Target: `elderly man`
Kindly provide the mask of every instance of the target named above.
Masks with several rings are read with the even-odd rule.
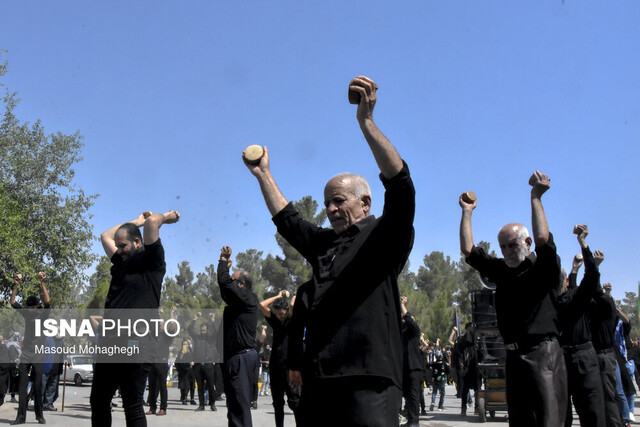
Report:
[[[370,79],[361,75],[350,82],[349,90],[359,98],[357,117],[360,127],[381,172],[381,179],[386,189],[383,213],[379,219],[371,215],[371,192],[367,182],[361,175],[341,174],[329,180],[324,189],[324,201],[328,218],[333,229],[324,229],[307,222],[280,191],[269,169],[269,157],[266,149],[258,164],[245,163],[258,181],[269,210],[280,234],[307,259],[313,270],[312,279],[298,289],[289,339],[289,357],[290,379],[295,386],[303,386],[300,405],[305,425],[329,425],[337,422],[341,425],[397,426],[401,399],[402,367],[401,314],[397,279],[412,249],[414,230],[415,192],[408,168],[394,147],[373,122],[373,111],[377,99],[376,84]],[[305,339],[303,352],[303,330]]]
[[[550,179],[537,170],[528,181],[532,184],[531,197],[533,240],[536,245],[536,254],[530,251],[532,240],[524,225],[515,223],[506,224],[498,233],[498,240],[504,259],[495,258],[473,244],[471,217],[477,201],[470,203],[463,193],[459,200],[462,211],[460,230],[461,250],[469,264],[496,284],[495,303],[498,325],[507,350],[506,363],[507,401],[510,425],[520,426],[558,426],[564,423],[567,405],[567,377],[562,349],[558,341],[560,330],[558,315],[558,296],[562,279],[560,263],[542,205],[541,197],[550,187]]]
[[[105,302],[105,309],[155,309],[159,307],[163,278],[166,271],[163,247],[159,237],[159,230],[162,225],[176,223],[180,217],[178,211],[170,211],[163,214],[154,214],[146,211],[133,221],[117,225],[101,234],[101,241],[106,254],[113,264],[111,271],[112,278]],[[115,364],[99,362],[95,364],[90,400],[91,408],[91,420],[93,426],[111,426],[111,399],[119,386],[121,391],[127,426],[147,426],[146,419],[143,407],[143,396],[149,367],[140,363]],[[140,232],[139,227],[143,227],[144,237]]]

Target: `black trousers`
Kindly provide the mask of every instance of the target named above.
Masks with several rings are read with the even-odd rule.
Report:
[[[284,427],[284,407],[285,401],[284,397],[286,394],[289,408],[293,411],[296,421],[296,425],[302,426],[298,413],[299,401],[300,398],[299,393],[293,390],[289,383],[289,371],[282,366],[274,365],[270,365],[271,389],[271,393],[273,402],[275,417],[275,421],[276,427]]]
[[[215,393],[216,398],[220,398],[224,390],[224,384],[223,373],[222,369],[223,365],[222,363],[216,363],[214,367],[214,373],[215,373],[214,377]]]
[[[143,403],[143,395],[149,370],[149,364],[131,363],[125,364],[103,363],[95,363],[94,368],[94,374],[90,398],[92,426],[111,426],[111,401],[116,390],[120,387],[127,427],[146,427],[147,425]]]
[[[604,397],[604,406],[605,422],[607,427],[622,427],[623,423],[620,414],[617,401],[617,393],[615,371],[617,364],[613,350],[610,349],[597,352]]]
[[[398,426],[402,393],[400,388],[387,378],[364,376],[316,379],[303,375],[303,388],[300,403],[301,416],[305,427],[326,426],[342,426],[383,427]]]
[[[29,380],[29,371],[31,368],[32,389],[34,396],[34,409],[36,418],[43,418],[43,407],[42,402],[43,392],[42,385],[43,365],[39,363],[20,363],[18,368],[20,381],[19,384],[19,402],[17,418],[26,418],[28,403],[28,397],[27,388]]]
[[[227,417],[229,426],[246,427],[252,427],[251,408],[251,403],[256,366],[260,366],[257,353],[254,349],[250,349],[239,354],[232,356],[229,360],[225,361],[224,368],[225,392],[227,404]]]
[[[403,372],[403,396],[405,400],[405,408],[407,413],[406,416],[409,423],[419,423],[419,409],[420,399],[419,397],[421,389],[420,385],[423,379],[423,370],[413,370]]]
[[[214,365],[211,363],[202,363],[194,365],[195,375],[197,385],[199,402],[200,407],[205,406],[205,386],[209,394],[209,406],[215,406],[214,382],[215,376]]]
[[[169,367],[167,363],[155,363],[150,365],[149,378],[149,395],[148,399],[150,410],[156,411],[158,394],[160,395],[160,409],[166,411],[167,407],[167,388],[166,379]]]
[[[508,350],[506,357],[506,390],[509,421],[510,425],[519,427],[536,426],[559,426],[564,424],[565,420],[568,400],[567,393],[567,374],[562,350],[557,340],[553,339],[541,343],[525,351],[517,350]]]
[[[256,367],[255,366],[253,381],[252,389],[251,402],[255,402],[258,400],[258,396],[259,390],[258,386],[260,374],[260,363],[258,363]]]
[[[573,400],[582,427],[605,427],[604,404],[604,399],[602,383],[597,355],[593,346],[590,342],[585,344],[564,350],[564,355],[567,371],[569,394]],[[571,405],[567,404],[567,410],[566,427],[571,426],[573,419]]]
[[[4,403],[5,396],[8,391],[9,387],[9,381],[11,374],[11,368],[9,364],[3,365],[5,364],[0,364],[0,406]]]

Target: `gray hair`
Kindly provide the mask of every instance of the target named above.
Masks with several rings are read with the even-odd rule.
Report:
[[[341,181],[347,179],[351,180],[352,186],[353,194],[359,199],[366,195],[371,196],[371,190],[368,182],[363,176],[351,173],[344,172],[334,176],[332,179],[337,179]]]

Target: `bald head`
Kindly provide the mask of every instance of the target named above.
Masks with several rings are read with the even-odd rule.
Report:
[[[532,241],[526,228],[523,224],[515,223],[509,223],[502,227],[498,234],[498,240],[505,262],[508,266],[514,268],[521,264],[530,253],[530,249]]]
[[[371,196],[371,192],[370,187],[367,180],[363,177],[359,175],[354,174],[344,172],[346,173],[341,173],[335,176],[329,180],[325,187],[325,191],[330,184],[335,185],[338,183],[344,184],[352,193],[356,198],[360,199],[364,196]]]
[[[371,192],[368,182],[362,176],[346,173],[342,173],[329,180],[324,189],[325,204],[327,216],[336,233],[340,234],[352,225],[363,219],[369,215],[371,204]]]

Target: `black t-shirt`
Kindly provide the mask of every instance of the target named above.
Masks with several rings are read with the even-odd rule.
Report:
[[[11,306],[21,314],[25,322],[25,329],[23,337],[21,361],[29,361],[35,354],[35,347],[45,345],[45,336],[36,337],[35,330],[35,325],[36,319],[40,319],[41,321],[49,317],[49,310],[50,305],[45,305],[44,309],[40,308],[35,308],[23,307],[19,302],[14,302]]]
[[[397,278],[407,260],[412,247],[414,234],[415,192],[406,162],[401,171],[389,180],[380,175],[386,190],[383,212],[380,218],[369,216],[354,224],[339,235],[332,229],[322,229],[304,219],[290,203],[272,218],[279,232],[313,267],[313,278],[298,289],[289,338],[289,369],[303,371],[303,377],[334,378],[349,376],[373,376],[386,378],[401,386],[402,376],[401,314]],[[304,354],[301,334],[306,331]]]
[[[266,321],[273,328],[273,336],[272,349],[270,359],[270,368],[274,369],[285,366],[286,362],[288,347],[288,327],[292,316],[287,311],[287,315],[283,322],[278,319],[272,311],[270,317],[266,317]]]
[[[257,319],[257,311],[259,307],[259,302],[256,295],[252,291],[247,288],[242,288],[233,283],[228,270],[226,261],[220,261],[218,265],[217,273],[222,299],[228,305],[224,308],[223,317],[224,343],[223,353],[225,362],[233,356],[246,349],[255,349],[255,342]]]
[[[215,343],[215,334],[214,323],[209,319],[204,322],[207,327],[207,333],[203,335],[196,329],[195,325],[196,321],[192,320],[188,326],[187,331],[192,336],[193,350],[193,359],[196,363],[213,362],[215,363],[218,355],[215,351],[214,345]]]
[[[585,268],[585,273],[583,278],[579,287],[574,286],[576,279],[573,273],[569,276],[570,287],[559,299],[559,312],[562,331],[560,342],[563,345],[577,345],[591,341],[592,337],[591,330],[589,326],[587,314],[591,300],[596,294],[599,284],[600,274],[595,264],[593,256],[589,248],[582,250]]]
[[[164,258],[164,249],[159,238],[154,244],[144,245],[144,250],[138,252],[131,257],[125,260],[116,252],[111,259],[113,264],[111,271],[112,278],[105,304],[106,309],[126,309],[130,308],[153,309],[159,307],[163,278],[166,271],[166,266]]]
[[[614,348],[615,343],[614,338],[615,329],[617,324],[618,316],[617,310],[613,298],[607,294],[599,287],[596,297],[592,300],[588,315],[592,334],[592,341],[593,345],[596,350],[604,350]]]
[[[161,331],[156,338],[156,346],[155,359],[157,363],[168,363],[170,347],[174,340],[174,338]]]
[[[420,329],[418,325],[408,312],[403,316],[402,333],[403,357],[403,369],[404,373],[415,370],[421,370],[425,369],[423,353],[420,347]]]
[[[505,343],[508,344],[537,337],[550,336],[560,336],[560,326],[558,316],[558,294],[561,276],[560,259],[557,254],[553,238],[550,232],[548,243],[536,247],[536,252],[530,254],[518,267],[510,268],[503,259],[490,256],[481,248],[474,246],[466,262],[496,284],[495,303],[498,327]]]

